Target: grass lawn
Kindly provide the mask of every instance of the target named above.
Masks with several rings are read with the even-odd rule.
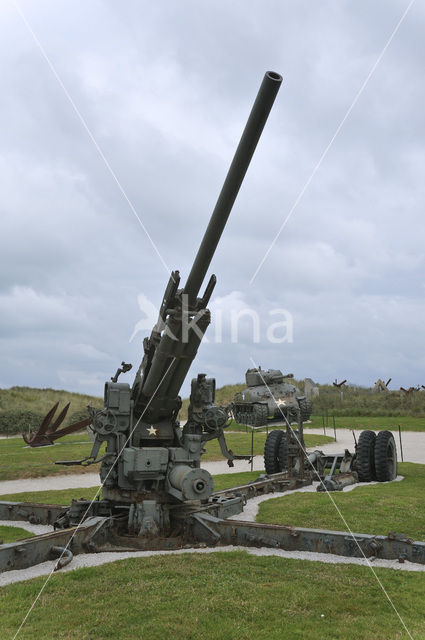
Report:
[[[398,472],[405,477],[401,482],[383,483],[359,487],[349,492],[333,492],[331,495],[353,532],[387,535],[390,532],[403,533],[416,540],[425,541],[425,513],[424,506],[425,484],[425,465],[410,463],[399,463]],[[260,504],[257,522],[340,530],[344,530],[345,526],[327,494],[323,493],[300,493],[272,499]]]
[[[369,568],[339,564],[333,565],[270,557],[253,557],[244,552],[227,552],[222,554],[135,558],[106,565],[53,575],[20,633],[19,638],[96,640],[102,638],[162,640],[171,634],[183,640],[275,640],[287,639],[351,640],[355,628],[355,637],[364,640],[400,640],[408,637]],[[421,497],[425,492],[425,465],[401,463],[398,470],[406,478],[398,483],[372,485],[349,492],[332,494],[353,531],[376,533],[403,532],[417,539],[425,539],[425,518]],[[326,494],[300,494],[271,500],[261,503],[258,521],[285,524],[342,529],[341,523]],[[424,575],[390,570],[374,569],[414,638],[425,638],[423,613]],[[12,638],[45,581],[41,578],[0,588],[1,638]],[[92,498],[96,490],[92,488],[5,495],[0,500],[24,500],[68,504],[73,497]],[[244,483],[257,477],[259,472],[214,475],[215,488],[221,489]]]
[[[398,430],[398,425],[400,424],[402,431],[425,431],[425,417],[398,416],[394,417],[384,416],[353,416],[355,417],[335,416],[335,428],[364,429],[372,429],[376,431],[381,429]],[[323,422],[321,416],[313,415],[311,418],[311,424],[304,424],[305,428],[319,428],[323,430]],[[331,435],[333,432],[333,425],[332,412],[329,411],[328,425],[325,431]]]
[[[124,639],[146,638],[157,640],[173,637],[183,640],[279,640],[283,639],[350,640],[354,637],[364,640],[394,640],[408,637],[369,569],[365,567],[324,564],[270,557],[256,557],[237,551],[207,555],[196,554],[129,559],[94,568],[79,569],[69,573],[54,573],[18,636],[24,639]],[[423,574],[377,569],[377,574],[414,638],[423,638]],[[45,577],[0,588],[0,607],[2,638],[13,638],[26,613],[45,582]]]
[[[425,417],[398,416],[394,417],[386,416],[335,416],[335,424],[336,428],[358,429],[369,429],[378,430],[383,429],[398,430],[398,424],[405,431],[425,431]],[[312,415],[310,423],[305,423],[303,428],[315,428],[323,430],[323,420],[321,415]],[[329,410],[327,425],[325,420],[326,431],[327,435],[333,435],[333,425],[332,410]],[[248,427],[233,422],[230,427],[231,430],[246,432]],[[275,428],[280,428],[273,425],[268,426],[269,431]]]
[[[0,440],[0,481],[14,479],[80,473],[92,473],[98,471],[99,467],[95,464],[88,467],[74,466],[70,467],[54,464],[58,460],[66,460],[81,459],[89,455],[92,445],[87,433],[84,432],[59,439],[54,446],[33,448],[26,446],[22,438],[11,438]],[[227,438],[228,446],[237,454],[249,454],[251,450],[251,435],[244,433],[228,433]],[[206,443],[207,453],[202,457],[202,461],[224,460],[217,439]],[[319,446],[334,439],[318,434],[306,436],[306,446]],[[254,437],[254,454],[262,454],[266,435],[262,433],[256,433]],[[102,456],[103,447],[99,456]]]
[[[232,433],[226,434],[226,441],[229,449],[232,449],[234,453],[242,455],[251,453],[251,433]],[[206,452],[202,457],[202,461],[223,460],[219,444],[217,439],[205,443]],[[325,436],[318,434],[310,434],[305,436],[305,441],[306,447],[317,447],[334,441],[334,437]],[[263,432],[256,432],[254,435],[254,454],[258,455],[262,455],[264,451],[264,446],[267,434]]]
[[[53,464],[58,460],[66,460],[81,459],[87,456],[90,452],[92,445],[87,433],[83,432],[60,439],[52,446],[33,448],[26,445],[21,437],[8,438],[0,440],[0,480],[5,480],[63,474],[92,472],[98,468],[97,466],[83,467],[79,466],[69,467]]]
[[[0,525],[0,544],[4,544],[25,538],[32,537],[34,534],[27,531],[27,530],[17,527],[12,527],[8,526]]]

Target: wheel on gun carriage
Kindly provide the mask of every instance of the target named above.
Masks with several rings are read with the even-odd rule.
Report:
[[[282,432],[282,435],[279,447],[278,457],[279,459],[279,471],[284,471],[288,468],[287,459],[287,449],[286,432]],[[293,434],[297,439],[299,436],[299,430],[293,430]]]
[[[395,441],[393,435],[390,431],[385,430],[379,432],[376,438],[375,451],[375,455],[376,477],[379,482],[384,482],[394,480],[397,476],[397,454]]]
[[[370,430],[365,430],[361,432],[358,440],[357,449],[357,469],[358,477],[360,482],[368,482],[376,480],[375,457],[375,453],[376,433]]]
[[[280,448],[282,437],[286,434],[281,430],[272,430],[268,435],[266,439],[264,451],[264,461],[266,474],[269,475],[277,473],[281,471],[280,460]]]

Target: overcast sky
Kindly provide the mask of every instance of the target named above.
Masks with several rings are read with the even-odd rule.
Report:
[[[102,395],[103,385],[124,358],[138,367],[149,322],[139,306],[159,305],[169,275],[126,199],[130,201],[165,263],[186,279],[265,70],[281,72],[283,84],[210,269],[219,278],[212,302],[213,324],[188,377],[202,371],[217,378],[217,386],[241,381],[252,361],[324,383],[343,378],[369,387],[378,378],[393,377],[391,388],[425,383],[424,220],[425,194],[425,70],[424,5],[418,2],[411,7],[254,281],[250,280],[407,7],[407,0],[299,1],[198,0],[73,2],[19,2],[28,27],[12,3],[1,3],[0,174],[1,178],[0,297],[0,387],[16,385],[59,388]],[[293,341],[271,345],[265,333],[282,308],[293,316]],[[249,307],[259,314],[260,338],[255,343],[249,316],[240,322],[238,342],[230,341],[231,314]],[[100,149],[126,194],[125,198],[99,153]],[[53,72],[30,31],[35,35],[59,78]],[[71,105],[70,98],[86,123],[92,139]],[[222,325],[222,342],[216,342],[218,317]],[[121,379],[133,381],[133,371]]]

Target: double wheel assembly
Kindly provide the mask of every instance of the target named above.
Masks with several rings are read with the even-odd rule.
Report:
[[[376,433],[369,430],[365,430],[360,434],[357,446],[357,471],[360,482],[366,482],[375,481],[384,482],[394,480],[397,475],[397,456],[395,440],[392,433],[386,430]]]
[[[268,475],[285,471],[288,467],[287,436],[285,430],[273,430],[268,435],[266,439],[264,451],[264,458],[265,470]],[[296,440],[299,436],[298,430],[293,430],[294,437]]]

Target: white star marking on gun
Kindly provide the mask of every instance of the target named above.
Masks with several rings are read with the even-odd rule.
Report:
[[[148,428],[147,427],[148,434],[151,436],[156,436],[157,434],[158,429],[152,426]]]

